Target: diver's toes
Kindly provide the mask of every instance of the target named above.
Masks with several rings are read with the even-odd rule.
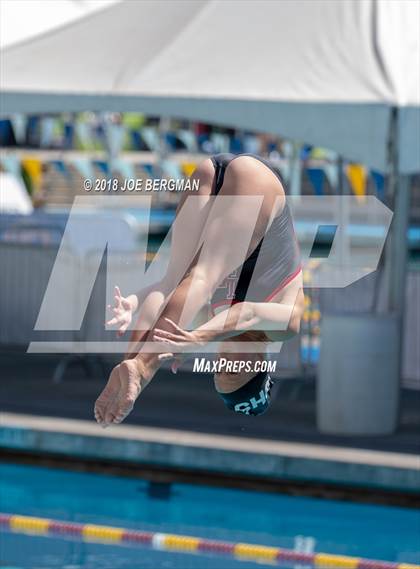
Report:
[[[115,413],[113,412],[108,412],[105,416],[103,423],[108,426],[110,424],[114,422],[115,417]]]
[[[105,412],[104,414],[104,409],[100,407],[96,404],[94,408],[94,414],[95,418],[98,422],[102,422]]]
[[[114,423],[119,423],[123,421],[130,413],[133,409],[134,401],[127,404],[127,403],[122,406],[119,410],[114,420]]]

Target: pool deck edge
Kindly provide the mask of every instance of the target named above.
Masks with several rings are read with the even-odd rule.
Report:
[[[103,429],[93,421],[87,421],[7,413],[0,413],[0,448],[32,452],[51,453],[100,460],[114,460],[173,468],[218,472],[226,474],[285,480],[306,481],[344,485],[354,485],[394,491],[420,492],[420,456],[416,455],[281,441],[273,441],[140,426],[120,425]]]

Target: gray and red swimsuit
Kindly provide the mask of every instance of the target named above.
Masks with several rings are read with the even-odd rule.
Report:
[[[256,302],[268,302],[300,273],[301,267],[300,252],[293,225],[293,220],[287,202],[281,212],[275,216],[264,237],[243,264],[234,271],[223,281],[215,291],[211,300],[212,311],[216,312],[218,308],[246,300]],[[211,159],[215,168],[215,179],[214,194],[218,194],[222,186],[226,169],[229,163],[238,156],[228,153],[215,155]],[[258,160],[268,167],[281,182],[281,177],[278,171],[269,161],[252,154],[242,154],[239,156],[250,156]],[[247,294],[252,278],[252,290]],[[257,274],[253,273],[257,267]]]

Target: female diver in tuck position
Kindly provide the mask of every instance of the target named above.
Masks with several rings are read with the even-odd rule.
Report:
[[[221,342],[218,354],[232,364],[214,375],[215,388],[229,409],[249,415],[259,415],[269,407],[272,382],[267,373],[260,371],[269,341],[285,341],[298,333],[304,302],[300,256],[292,220],[279,173],[268,161],[253,155],[219,154],[201,163],[192,175],[192,181],[198,180],[200,189],[185,192],[179,205],[173,229],[169,266],[165,276],[161,281],[131,296],[123,297],[116,286],[114,316],[108,324],[117,326],[119,336],[130,326],[133,314],[139,309],[137,324],[132,336],[130,352],[112,371],[107,384],[95,403],[95,418],[103,426],[123,421],[131,411],[138,396],[150,382],[163,361],[169,358],[179,359],[182,351],[199,351],[209,342]],[[210,300],[213,317],[203,325],[189,332],[185,329]],[[144,343],[156,342],[154,353],[148,353]],[[187,215],[188,223],[176,223],[181,211]],[[240,363],[246,356],[251,365],[243,369]]]

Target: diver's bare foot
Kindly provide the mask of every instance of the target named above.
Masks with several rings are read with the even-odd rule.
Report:
[[[149,380],[143,365],[138,359],[133,359],[124,361],[113,369],[107,384],[95,404],[95,417],[98,423],[105,427],[112,423],[119,423],[123,421],[131,411],[138,396]]]
[[[106,424],[105,420],[108,408],[114,400],[118,395],[120,388],[119,370],[119,366],[115,366],[112,370],[107,384],[96,401],[94,408],[94,412],[95,418],[100,425],[105,427]]]

